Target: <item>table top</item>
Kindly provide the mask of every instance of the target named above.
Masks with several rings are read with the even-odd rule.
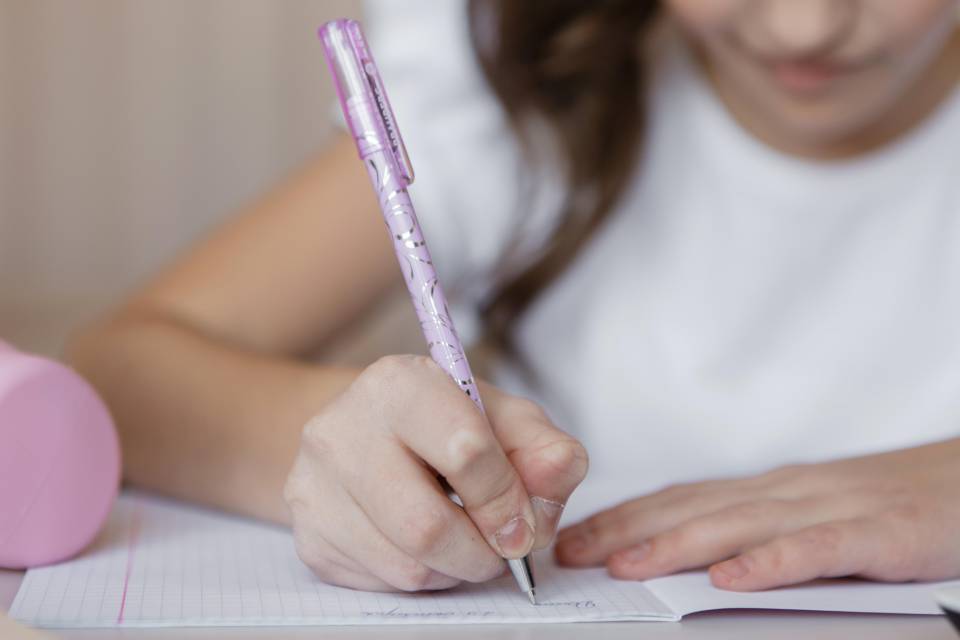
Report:
[[[882,640],[908,637],[912,640],[959,640],[945,617],[762,611],[725,611],[694,614],[679,622],[632,622],[508,625],[407,625],[386,627],[324,627],[324,640],[344,640],[391,637],[400,640],[456,637],[460,640],[496,640],[579,639],[594,633],[602,633],[604,639],[637,638],[641,626],[644,639],[668,638],[684,640],[729,639],[747,640],[772,638],[825,640],[859,638]],[[132,640],[221,640],[227,638],[282,640],[286,638],[317,638],[316,627],[266,627],[222,628],[131,629],[94,629],[56,630],[53,635],[60,638],[122,638]],[[0,571],[0,612],[8,611],[22,578],[22,572]]]

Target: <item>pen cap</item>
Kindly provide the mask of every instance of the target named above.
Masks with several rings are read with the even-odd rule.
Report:
[[[346,121],[357,144],[361,158],[384,149],[394,160],[404,185],[413,183],[414,174],[378,71],[358,22],[350,19],[339,19],[324,24],[318,32]]]
[[[78,553],[92,541],[105,521],[118,491],[120,476],[120,453],[118,439],[108,411],[90,385],[71,369],[55,361],[19,352],[0,340],[0,568],[24,568],[61,561]]]

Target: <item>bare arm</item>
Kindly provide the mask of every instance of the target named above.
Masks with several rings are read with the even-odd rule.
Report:
[[[504,571],[503,558],[519,558],[553,538],[563,504],[587,471],[584,447],[558,429],[534,403],[485,387],[486,418],[434,362],[423,356],[390,356],[358,371],[313,364],[303,358],[401,279],[372,194],[349,140],[342,139],[323,157],[254,208],[220,230],[109,317],[75,337],[70,358],[106,397],[119,426],[128,480],[177,497],[291,524],[300,557],[325,581],[361,589],[410,590],[446,588],[463,580],[484,581]],[[442,474],[463,500],[462,509],[448,499],[435,474]]]
[[[224,226],[99,323],[78,333],[69,345],[69,357],[107,399],[118,425],[125,455],[125,477],[133,483],[183,498],[278,521],[289,518],[280,493],[296,452],[303,424],[356,377],[357,371],[319,366],[302,361],[303,357],[362,312],[400,280],[374,199],[350,139],[341,138],[323,155],[259,203]]]

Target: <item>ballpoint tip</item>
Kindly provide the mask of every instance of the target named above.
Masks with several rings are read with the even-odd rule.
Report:
[[[528,597],[532,605],[536,605],[537,604],[535,594],[535,592],[532,588],[531,590],[527,592]]]

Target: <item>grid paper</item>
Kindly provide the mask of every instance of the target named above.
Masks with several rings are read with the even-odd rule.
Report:
[[[548,553],[537,554],[535,561],[539,606],[531,606],[509,575],[484,584],[464,584],[450,591],[409,594],[382,594],[335,587],[320,582],[297,557],[289,530],[137,493],[121,495],[99,540],[78,559],[28,571],[11,609],[13,618],[40,627],[118,627],[466,623],[524,623],[623,620],[674,620],[678,618],[642,584],[612,580],[603,569],[572,570],[557,567]]]

